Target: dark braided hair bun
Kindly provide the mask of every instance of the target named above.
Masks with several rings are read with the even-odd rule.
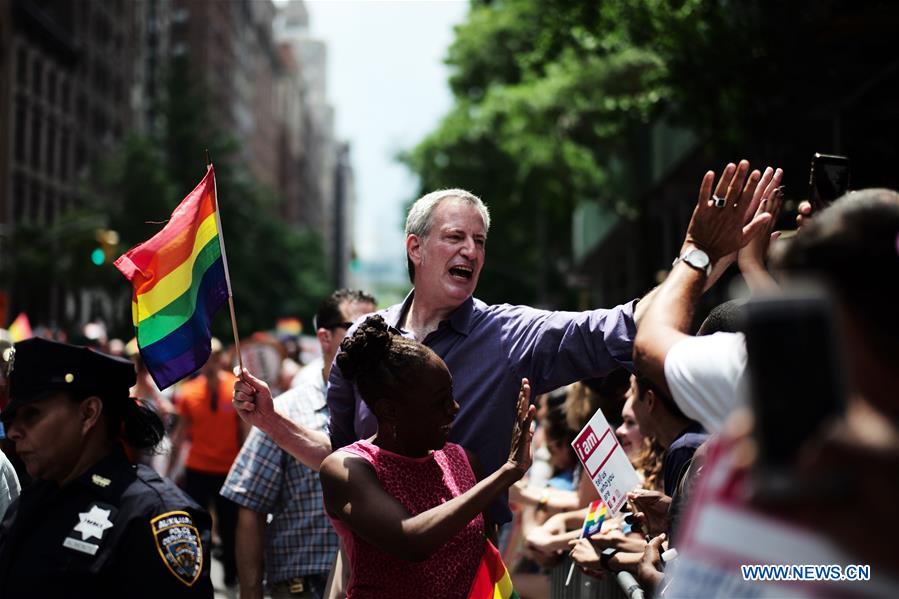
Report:
[[[376,370],[387,354],[392,344],[393,336],[389,331],[388,325],[380,315],[374,315],[367,318],[356,330],[353,335],[344,339],[341,344],[341,350],[336,359],[338,366],[346,379],[355,382],[359,377]]]

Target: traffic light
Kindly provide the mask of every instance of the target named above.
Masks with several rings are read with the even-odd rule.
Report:
[[[98,244],[91,252],[90,257],[92,263],[97,266],[101,266],[104,264],[113,260],[118,252],[119,236],[116,230],[102,229],[97,229],[95,233],[95,238]]]

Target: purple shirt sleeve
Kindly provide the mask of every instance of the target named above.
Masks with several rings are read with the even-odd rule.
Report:
[[[610,309],[600,309],[581,312],[546,311],[523,306],[501,306],[499,317],[503,319],[502,342],[511,363],[519,376],[529,378],[535,395],[551,391],[566,384],[587,378],[604,376],[620,366],[633,371],[632,354],[636,327],[633,317],[636,300]]]
[[[355,389],[354,384],[344,378],[336,361],[332,365],[328,381],[327,400],[330,413],[330,422],[329,426],[332,451],[351,444],[358,440],[354,425],[356,408]]]

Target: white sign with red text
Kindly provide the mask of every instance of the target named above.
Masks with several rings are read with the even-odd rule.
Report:
[[[600,497],[613,513],[619,512],[626,502],[626,493],[641,484],[641,480],[618,442],[617,438],[601,410],[597,411],[572,443],[575,452],[599,493]]]

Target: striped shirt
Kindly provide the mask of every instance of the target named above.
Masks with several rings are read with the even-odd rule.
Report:
[[[254,426],[235,461],[221,490],[223,496],[246,508],[272,516],[265,533],[265,567],[267,583],[271,585],[297,577],[329,573],[338,545],[338,539],[324,511],[319,474],[303,465],[277,446],[271,438]],[[327,432],[328,410],[325,400],[324,382],[319,376],[286,392],[275,399],[275,407],[294,422],[316,430]]]

